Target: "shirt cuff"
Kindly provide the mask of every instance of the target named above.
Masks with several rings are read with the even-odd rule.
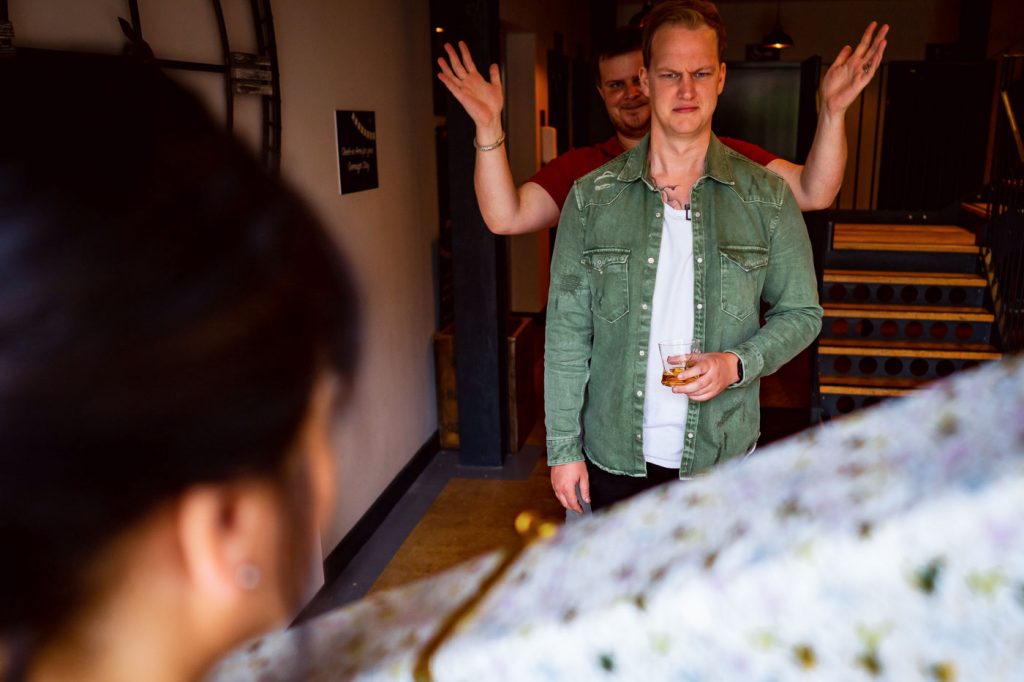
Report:
[[[764,360],[759,351],[753,344],[744,343],[735,348],[727,349],[724,351],[738,356],[742,369],[743,377],[740,381],[727,387],[728,388],[737,388],[747,386],[760,376],[764,366]]]
[[[576,462],[585,460],[583,459],[581,439],[577,437],[572,437],[568,438],[547,439],[547,462],[549,466],[554,466]]]

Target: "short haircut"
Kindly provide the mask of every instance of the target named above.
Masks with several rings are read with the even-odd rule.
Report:
[[[596,85],[601,86],[600,63],[604,60],[642,50],[642,31],[640,27],[634,26],[621,26],[616,28],[601,41],[596,46],[594,53],[594,78]]]
[[[642,46],[644,66],[650,68],[652,42],[657,31],[666,26],[678,26],[693,30],[706,26],[715,31],[718,45],[719,61],[724,61],[724,54],[726,47],[726,29],[715,4],[704,0],[668,0],[659,4],[645,17],[643,29]]]

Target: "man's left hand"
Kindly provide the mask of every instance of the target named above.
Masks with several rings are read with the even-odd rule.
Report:
[[[887,43],[885,38],[889,30],[889,25],[882,25],[876,33],[877,22],[871,22],[865,31],[859,43],[855,49],[847,45],[840,52],[824,76],[821,87],[822,106],[831,114],[843,115],[848,108],[871,80],[880,65]]]
[[[721,393],[725,388],[739,381],[738,367],[739,357],[732,353],[711,352],[702,354],[697,362],[679,375],[680,380],[692,377],[697,377],[695,381],[682,385],[675,386],[671,389],[674,393],[685,394],[693,401],[707,401]]]

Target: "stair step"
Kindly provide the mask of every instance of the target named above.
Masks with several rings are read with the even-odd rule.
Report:
[[[893,305],[878,304],[874,305],[835,303],[828,303],[823,306],[825,317],[832,317],[910,320],[931,320],[953,322],[993,322],[994,315],[983,308],[974,307]]]
[[[967,229],[953,225],[901,225],[836,223],[833,228],[833,250],[880,251],[977,254],[979,250],[974,233]]]
[[[885,357],[897,357],[931,359],[943,359],[973,361],[977,362],[1001,359],[1002,354],[993,350],[989,351],[967,350],[956,344],[944,344],[946,348],[921,348],[890,347],[886,345],[836,345],[829,341],[827,345],[820,345],[818,349],[819,355],[851,355]]]
[[[959,225],[952,224],[898,223],[874,223],[852,222],[837,222],[836,227],[850,232],[867,231],[886,231],[896,233],[918,234],[925,233],[956,234],[969,233],[970,231]]]
[[[879,396],[894,397],[906,395],[912,392],[914,389],[900,388],[889,388],[866,386],[821,385],[820,392],[827,395],[846,395]]]
[[[908,377],[849,376],[840,377],[823,375],[819,377],[819,382],[822,389],[828,386],[888,389],[901,389],[906,391],[914,389],[929,383],[935,379],[924,379]]]
[[[942,244],[918,244],[878,241],[861,241],[833,240],[833,246],[834,250],[858,251],[898,251],[938,253],[979,254],[979,247],[974,245]]]
[[[987,220],[990,204],[983,202],[964,202],[960,205],[962,210],[971,215],[985,219]]]
[[[835,223],[833,230],[833,241],[859,243],[867,242],[923,248],[938,246],[949,246],[976,247],[976,238],[972,231],[956,225],[912,225]]]
[[[907,285],[976,287],[984,287],[987,283],[984,277],[976,275],[961,273],[913,272],[858,270],[845,270],[829,269],[824,271],[823,280],[829,283],[867,283]]]
[[[893,244],[872,242],[856,243],[839,240],[826,252],[824,264],[826,269],[846,270],[931,272],[976,274],[980,272],[980,252],[978,247],[965,245],[943,245],[923,246],[916,244]]]
[[[825,343],[818,347],[817,366],[820,384],[861,384],[875,380],[889,380],[898,382],[900,387],[911,387],[923,382],[944,378],[956,372],[973,368],[981,363],[999,359],[1002,355],[997,352],[968,351],[961,349],[922,349],[888,348],[876,345],[868,346],[838,346]]]
[[[861,348],[870,350],[877,353],[899,350],[945,351],[950,352],[975,352],[981,354],[1001,355],[993,346],[987,343],[970,343],[892,339],[875,340],[871,339],[829,339],[821,341],[826,347],[843,348]]]
[[[983,308],[874,305],[831,303],[827,302],[823,305],[824,313],[821,337],[827,343],[832,343],[832,339],[868,339],[898,341],[935,342],[961,342],[967,344],[987,344],[991,341],[994,315]]]
[[[823,303],[841,303],[854,302],[859,305],[895,303],[910,306],[920,303],[937,306],[981,307],[985,302],[987,281],[982,277],[976,274],[931,272],[829,269],[824,272],[821,296]]]
[[[823,421],[827,421],[873,405],[890,398],[906,395],[916,389],[912,387],[906,387],[887,385],[877,382],[858,385],[823,384],[819,386],[818,409],[819,418]]]

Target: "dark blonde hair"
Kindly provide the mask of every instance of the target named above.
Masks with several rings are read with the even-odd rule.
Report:
[[[668,0],[659,4],[645,17],[643,26],[642,49],[645,68],[650,68],[652,42],[657,31],[666,26],[678,26],[690,29],[697,29],[705,25],[715,31],[717,38],[719,60],[723,62],[726,45],[726,29],[716,6],[711,2],[704,0]]]

